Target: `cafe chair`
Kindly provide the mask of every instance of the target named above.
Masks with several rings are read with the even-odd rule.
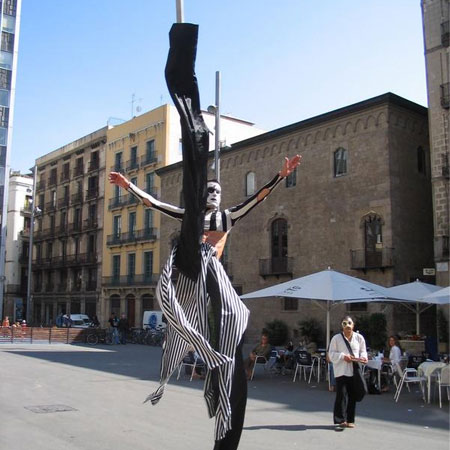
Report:
[[[437,384],[439,391],[439,405],[441,409],[442,407],[441,387],[442,388],[446,388],[447,394],[447,400],[450,401],[450,366],[448,365],[444,367],[438,372]]]
[[[425,403],[425,392],[424,385],[427,380],[425,376],[419,376],[416,369],[412,368],[408,368],[401,369],[400,365],[397,365],[397,370],[400,376],[400,380],[397,386],[396,393],[395,391],[394,398],[395,402],[398,402],[399,397],[402,389],[405,383],[409,391],[409,384],[419,383],[422,393],[422,397]]]
[[[190,382],[193,379],[195,372],[197,368],[201,368],[204,369],[205,367],[205,363],[197,356],[192,356],[194,355],[190,352],[183,360],[178,367],[177,381],[180,377],[180,375],[183,368],[185,369],[185,373],[188,374],[190,369]]]
[[[302,372],[303,370],[304,379],[306,382],[306,373],[309,369],[309,376],[308,383],[310,383],[312,375],[315,370],[319,371],[318,365],[319,359],[312,356],[309,352],[300,350],[294,352],[294,356],[296,363],[296,368],[294,373],[293,382],[295,382],[298,372],[299,376],[299,379],[301,379]],[[314,368],[317,364],[317,369]]]
[[[263,366],[264,370],[264,371],[268,371],[270,372],[275,365],[277,360],[277,356],[278,354],[276,350],[272,350],[268,360],[265,356],[256,356],[255,363],[254,363],[250,380],[253,380],[254,375],[257,365],[262,366]]]

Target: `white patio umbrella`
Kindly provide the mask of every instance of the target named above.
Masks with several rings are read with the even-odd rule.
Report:
[[[326,310],[327,315],[326,322],[326,342],[328,346],[330,339],[330,310],[337,303],[341,303],[351,301],[366,301],[376,299],[386,299],[388,295],[387,289],[381,286],[347,275],[328,269],[260,290],[245,294],[240,297],[243,299],[251,299],[265,297],[288,297],[300,299],[311,300],[317,304],[321,308]],[[324,307],[319,301],[326,301],[326,307]]]
[[[450,304],[450,286],[449,286],[442,289],[436,291],[423,297],[422,300],[431,303],[439,305],[446,305]]]
[[[400,301],[402,305],[416,314],[416,334],[420,335],[420,314],[432,306],[432,304],[436,302],[426,300],[427,296],[436,292],[442,289],[440,286],[433,285],[416,280],[416,281],[400,285],[387,288],[389,299]]]

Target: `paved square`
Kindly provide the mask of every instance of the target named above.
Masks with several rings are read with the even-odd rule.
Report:
[[[159,404],[155,406],[141,403],[157,386],[161,349],[138,345],[90,347],[79,345],[0,345],[0,362],[2,369],[0,389],[0,449],[31,450],[65,449],[72,450],[147,450],[212,449],[214,421],[208,419],[202,393],[203,382],[184,377],[172,380]],[[435,401],[430,405],[424,405],[415,389],[410,393],[405,389],[396,405],[391,394],[369,395],[357,407],[357,428],[336,434],[332,426],[332,413],[334,394],[327,391],[326,383],[293,382],[289,376],[270,376],[259,370],[253,381],[249,383],[249,399],[240,450],[289,450],[293,449],[342,450],[352,448],[376,450],[382,448],[400,450],[422,449],[427,450],[441,450],[449,448],[449,408],[446,398],[442,410]],[[36,414],[29,407],[54,408],[52,412]],[[62,406],[70,410],[61,412]]]

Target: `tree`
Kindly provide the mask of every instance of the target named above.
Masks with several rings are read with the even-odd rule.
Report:
[[[275,319],[275,320],[266,323],[266,326],[265,330],[268,334],[270,343],[275,346],[279,346],[285,344],[287,341],[289,333],[287,324],[280,320]]]

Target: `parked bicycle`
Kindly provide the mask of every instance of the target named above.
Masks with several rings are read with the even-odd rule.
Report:
[[[97,345],[99,342],[108,345],[112,345],[113,340],[112,339],[112,331],[108,329],[94,329],[90,332],[89,332],[86,338],[86,342],[90,345]]]

